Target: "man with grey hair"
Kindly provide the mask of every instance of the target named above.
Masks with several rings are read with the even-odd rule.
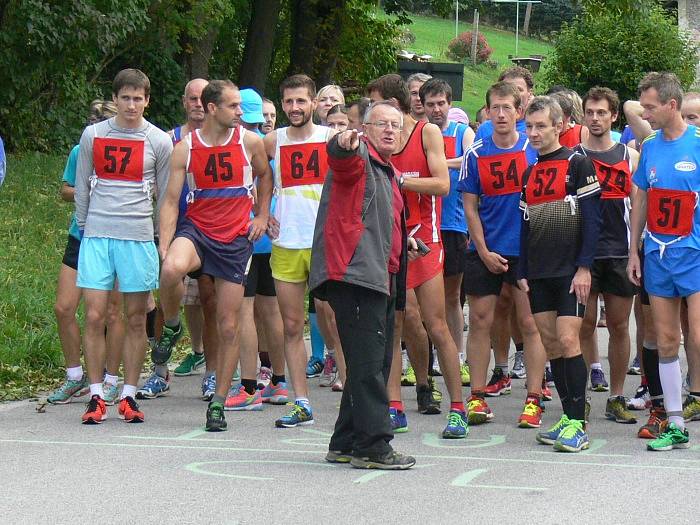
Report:
[[[555,450],[577,452],[589,446],[585,425],[587,371],[581,350],[579,334],[591,285],[590,269],[594,259],[601,221],[599,201],[601,189],[590,159],[559,144],[559,137],[563,124],[563,112],[555,100],[547,96],[534,97],[526,112],[526,131],[531,144],[538,153],[537,162],[526,169],[523,175],[520,207],[523,212],[518,273],[520,289],[530,294],[531,309],[549,360],[563,408],[562,418],[548,430],[537,435],[538,442],[554,445]]]
[[[627,271],[631,280],[639,286],[641,278],[641,263],[635,249],[646,225],[644,240],[644,287],[649,294],[658,352],[658,370],[668,422],[657,438],[648,443],[647,448],[653,451],[664,451],[676,448],[689,448],[689,436],[685,426],[682,401],[682,384],[679,358],[681,298],[687,298],[689,329],[688,341],[696,341],[700,338],[697,313],[700,307],[700,211],[697,206],[700,182],[700,129],[683,121],[681,110],[683,92],[678,79],[673,73],[647,73],[639,85],[640,101],[643,111],[641,116],[655,131],[645,139],[642,146],[638,168],[632,179],[638,190],[633,198],[630,242],[631,250]]]
[[[348,374],[334,431],[326,458],[331,463],[349,463],[354,467],[404,471],[415,464],[415,458],[395,452],[389,443],[393,437],[386,386],[393,353],[394,310],[404,302],[407,254],[407,237],[399,177],[389,159],[400,145],[400,133],[403,123],[403,115],[389,101],[379,101],[370,106],[364,117],[362,138],[355,129],[334,136],[327,145],[329,171],[326,176],[314,232],[309,287],[318,296],[327,299],[335,314],[338,331],[345,356]],[[414,240],[410,245],[412,255],[417,253]]]
[[[415,73],[408,77],[406,83],[407,83],[410,95],[410,102],[411,116],[417,121],[428,121],[428,118],[425,112],[425,109],[422,103],[419,92],[421,87],[424,83],[433,77],[424,73]]]

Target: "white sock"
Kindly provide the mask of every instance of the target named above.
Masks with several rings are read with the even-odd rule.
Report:
[[[137,387],[134,385],[128,385],[124,384],[120,398],[120,399],[124,399],[126,397],[130,397],[135,398]]]
[[[104,382],[112,385],[115,386],[118,384],[118,376],[116,375],[105,374],[104,378]]]
[[[685,423],[683,418],[682,399],[682,378],[680,364],[678,356],[671,358],[667,358],[659,357],[659,375],[664,397],[664,404],[668,418],[670,423],[674,423],[681,429],[685,429]]]
[[[96,383],[94,384],[90,384],[90,396],[97,395],[101,398],[104,398],[104,394],[103,387],[102,383]]]
[[[601,363],[597,362],[595,363],[591,363],[590,368],[591,369],[593,370],[594,369],[602,370],[602,366]]]
[[[311,409],[309,399],[304,397],[297,397],[295,400],[295,404],[302,406],[310,411]]]
[[[80,381],[83,376],[83,371],[82,366],[78,365],[80,366],[74,367],[66,368],[67,378],[72,381]]]

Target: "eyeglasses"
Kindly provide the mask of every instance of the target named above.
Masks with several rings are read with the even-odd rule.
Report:
[[[364,124],[372,125],[381,128],[385,130],[394,130],[401,131],[402,127],[400,123],[388,121],[377,121],[375,122],[367,122]]]

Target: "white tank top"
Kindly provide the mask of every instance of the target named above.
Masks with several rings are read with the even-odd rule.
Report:
[[[309,139],[298,142],[288,139],[287,128],[279,128],[276,132],[276,146],[274,164],[275,191],[278,197],[274,215],[280,225],[279,237],[272,242],[276,246],[289,249],[307,249],[312,247],[315,224],[327,169],[326,143],[333,130],[325,126],[314,125],[314,131]]]

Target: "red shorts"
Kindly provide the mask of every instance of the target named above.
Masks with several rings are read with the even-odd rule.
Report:
[[[431,251],[426,255],[409,262],[407,269],[407,289],[414,289],[438,275],[443,274],[444,254],[443,247],[441,242],[435,243],[426,243]]]

